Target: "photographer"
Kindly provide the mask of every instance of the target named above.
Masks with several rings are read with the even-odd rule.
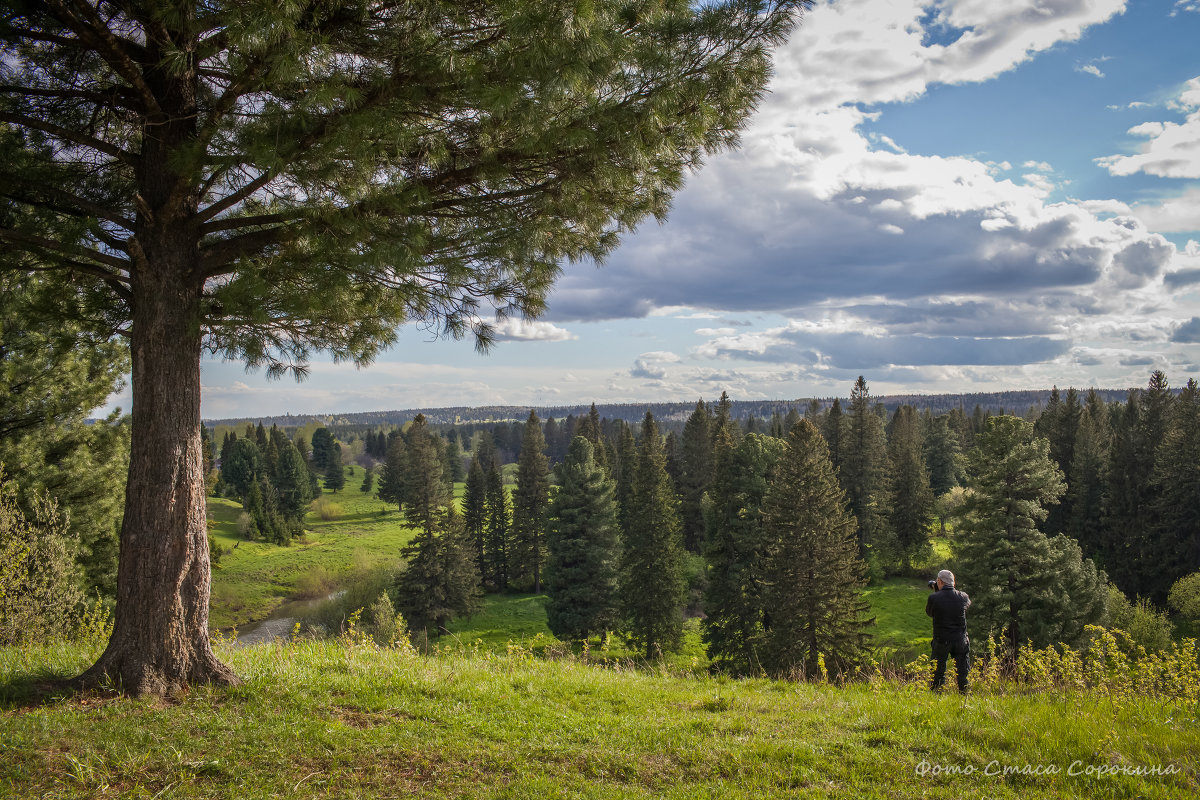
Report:
[[[947,658],[953,656],[956,665],[957,683],[960,692],[965,693],[968,687],[968,674],[970,666],[970,646],[966,624],[966,610],[970,607],[971,601],[967,594],[954,588],[955,576],[948,570],[942,570],[935,581],[929,581],[930,588],[935,590],[929,595],[926,606],[926,614],[933,618],[932,655],[936,665],[932,686],[932,691],[940,691],[944,683]]]

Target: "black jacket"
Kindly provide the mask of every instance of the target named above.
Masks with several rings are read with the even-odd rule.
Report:
[[[933,639],[937,641],[952,642],[967,636],[966,611],[970,606],[971,602],[968,595],[948,585],[939,590],[932,592],[927,599],[926,614],[933,618]]]

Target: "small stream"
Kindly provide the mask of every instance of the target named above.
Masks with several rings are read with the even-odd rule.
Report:
[[[294,599],[285,601],[272,612],[266,619],[250,623],[238,630],[236,645],[240,646],[264,643],[278,640],[285,641],[290,639],[293,628],[298,621],[323,603],[337,598],[344,594],[344,590],[340,590],[323,597],[302,599]]]

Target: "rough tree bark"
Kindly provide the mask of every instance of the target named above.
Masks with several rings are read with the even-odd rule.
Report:
[[[182,68],[165,66],[161,43],[152,39],[147,43],[146,81],[160,109],[146,117],[137,174],[139,204],[134,236],[130,244],[133,318],[131,341],[133,402],[131,456],[120,545],[116,612],[113,634],[101,659],[78,679],[84,686],[110,679],[132,694],[166,694],[192,683],[235,684],[239,680],[212,652],[208,631],[210,573],[203,460],[200,436],[200,371],[203,279],[199,268],[198,192],[194,179],[178,172],[176,160],[195,134],[198,82],[194,58]]]

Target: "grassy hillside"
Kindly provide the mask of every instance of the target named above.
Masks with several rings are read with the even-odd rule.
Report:
[[[64,647],[0,650],[0,795],[19,797],[217,797],[724,798],[935,798],[1194,797],[1200,789],[1197,708],[1141,698],[1118,700],[1061,692],[999,696],[933,696],[921,687],[880,682],[843,687],[596,667],[575,661],[535,659],[523,651],[418,655],[332,641],[218,649],[247,684],[231,691],[199,688],[169,701],[127,699],[103,692],[38,701],[20,696],[38,681],[79,671],[96,653]],[[1112,770],[1163,770],[1175,774],[1131,775]]]

